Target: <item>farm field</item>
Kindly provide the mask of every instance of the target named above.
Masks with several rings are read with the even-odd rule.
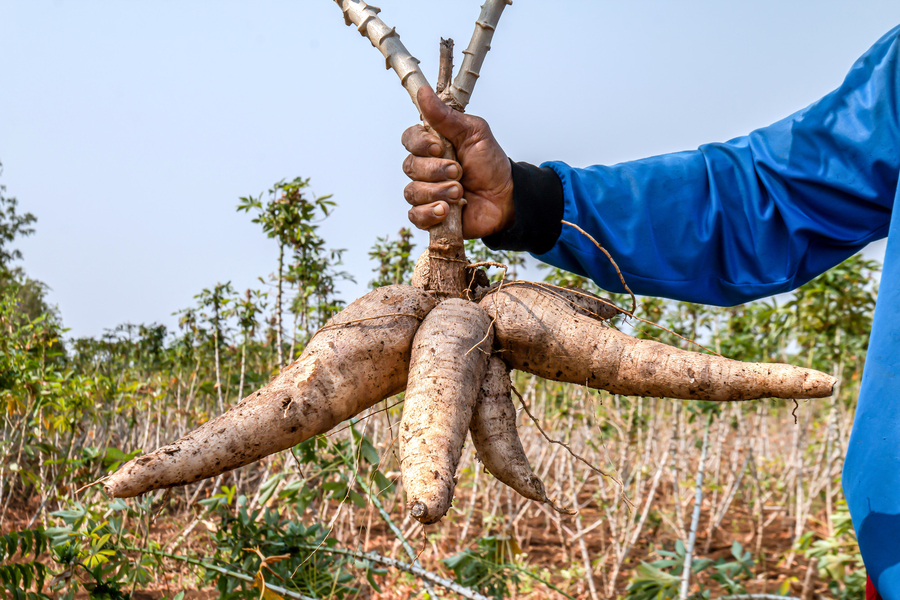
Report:
[[[514,372],[516,420],[525,452],[557,509],[522,498],[485,470],[469,441],[463,451],[453,507],[440,523],[423,526],[408,514],[398,458],[398,437],[404,394],[389,398],[327,433],[219,477],[131,499],[112,499],[103,492],[102,480],[125,462],[171,442],[235,404],[273,378],[345,304],[337,292],[343,278],[372,279],[372,287],[409,283],[418,252],[407,231],[372,241],[372,273],[346,273],[318,227],[336,206],[329,198],[311,196],[305,179],[277,183],[269,193],[241,199],[239,206],[277,246],[270,275],[257,290],[236,290],[226,282],[198,291],[195,304],[180,311],[177,331],[157,324],[113,324],[101,338],[68,338],[58,315],[9,244],[35,227],[10,198],[1,198],[0,245],[0,395],[0,585],[10,598],[549,598],[677,598],[687,563],[689,597],[697,599],[759,594],[804,598],[862,598],[866,578],[839,485],[842,458],[850,433],[876,294],[879,265],[857,255],[783,299],[725,309],[639,297],[636,314],[647,322],[615,317],[613,325],[627,334],[747,361],[786,362],[833,374],[840,379],[834,398],[807,401],[773,400],[721,403],[621,396]],[[519,257],[467,242],[470,260],[511,266],[489,271],[494,282],[514,280]],[[601,293],[588,281],[554,269],[545,270],[547,283]],[[628,297],[613,297],[617,306],[628,306]]]

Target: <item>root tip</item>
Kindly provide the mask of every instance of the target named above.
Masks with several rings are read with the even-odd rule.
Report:
[[[411,507],[411,515],[418,520],[420,520],[426,516],[428,512],[427,506],[421,501],[415,501]]]

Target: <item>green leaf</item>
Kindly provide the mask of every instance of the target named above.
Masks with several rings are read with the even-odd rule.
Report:
[[[18,541],[18,536],[17,532],[13,531],[6,535],[5,539],[7,547],[7,558],[10,559],[15,555],[17,551]]]
[[[364,509],[367,503],[365,497],[360,494],[352,489],[350,489],[349,494],[350,500],[358,507]]]

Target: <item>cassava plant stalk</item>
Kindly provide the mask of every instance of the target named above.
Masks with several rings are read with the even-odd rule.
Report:
[[[463,52],[464,57],[458,73],[449,89],[451,100],[450,106],[457,110],[464,111],[470,100],[475,85],[479,76],[485,57],[491,46],[491,41],[503,10],[508,5],[512,4],[512,0],[485,0],[469,45]]]
[[[112,497],[131,497],[151,490],[182,485],[223,473],[287,448],[328,430],[385,398],[400,392],[406,387],[412,341],[420,322],[434,306],[434,300],[426,292],[409,286],[394,285],[377,289],[350,304],[315,335],[299,359],[285,369],[265,387],[249,396],[223,415],[206,423],[176,442],[129,462],[106,481],[105,489]]]
[[[380,9],[376,7],[368,5],[363,0],[335,0],[344,15],[345,22],[348,26],[355,25],[362,36],[368,38],[374,47],[380,51],[385,58],[385,65],[387,69],[393,69],[399,77],[403,86],[409,94],[418,109],[417,94],[418,88],[429,85],[419,66],[419,61],[411,55],[400,40],[395,28],[389,27],[378,16]]]
[[[448,204],[448,214],[441,223],[429,228],[429,240],[428,253],[429,261],[428,280],[425,289],[432,291],[443,297],[459,297],[466,286],[466,267],[468,262],[465,253],[462,230],[462,211],[465,201]],[[440,98],[452,108],[451,99],[447,88],[453,69],[453,39],[442,40],[440,46],[439,86],[444,85],[444,91]],[[440,139],[444,150],[441,158],[453,161],[457,159],[455,151],[450,142],[426,124],[426,128]]]

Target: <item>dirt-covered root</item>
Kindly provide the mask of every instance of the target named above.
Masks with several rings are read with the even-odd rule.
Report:
[[[377,289],[356,300],[332,319],[313,338],[299,359],[287,367],[265,387],[251,394],[224,414],[206,423],[177,441],[127,463],[107,480],[104,488],[112,497],[131,497],[156,489],[183,485],[237,468],[292,446],[329,429],[385,398],[402,391],[406,385],[412,340],[420,324],[436,303],[425,291],[408,286],[394,285]]]
[[[455,485],[455,475],[481,381],[484,377],[492,341],[489,316],[478,305],[461,299],[448,299],[432,310],[420,327],[413,342],[408,383],[400,429],[400,450],[402,478],[412,516],[426,525],[440,520],[449,509]]]
[[[768,397],[793,398],[813,398],[830,396],[836,379],[818,371],[777,363],[745,363],[712,355],[686,351],[653,341],[636,339],[612,328],[602,322],[582,315],[567,302],[543,290],[526,286],[511,286],[482,298],[480,305],[495,319],[495,346],[510,367],[532,373],[548,379],[586,385],[623,395],[648,396],[720,401],[747,400]]]
[[[470,426],[470,434],[479,459],[490,474],[525,497],[543,503],[549,502],[542,482],[532,471],[520,440],[516,425],[516,411],[511,399],[511,389],[510,370],[503,361],[495,355],[491,357],[479,392]]]

